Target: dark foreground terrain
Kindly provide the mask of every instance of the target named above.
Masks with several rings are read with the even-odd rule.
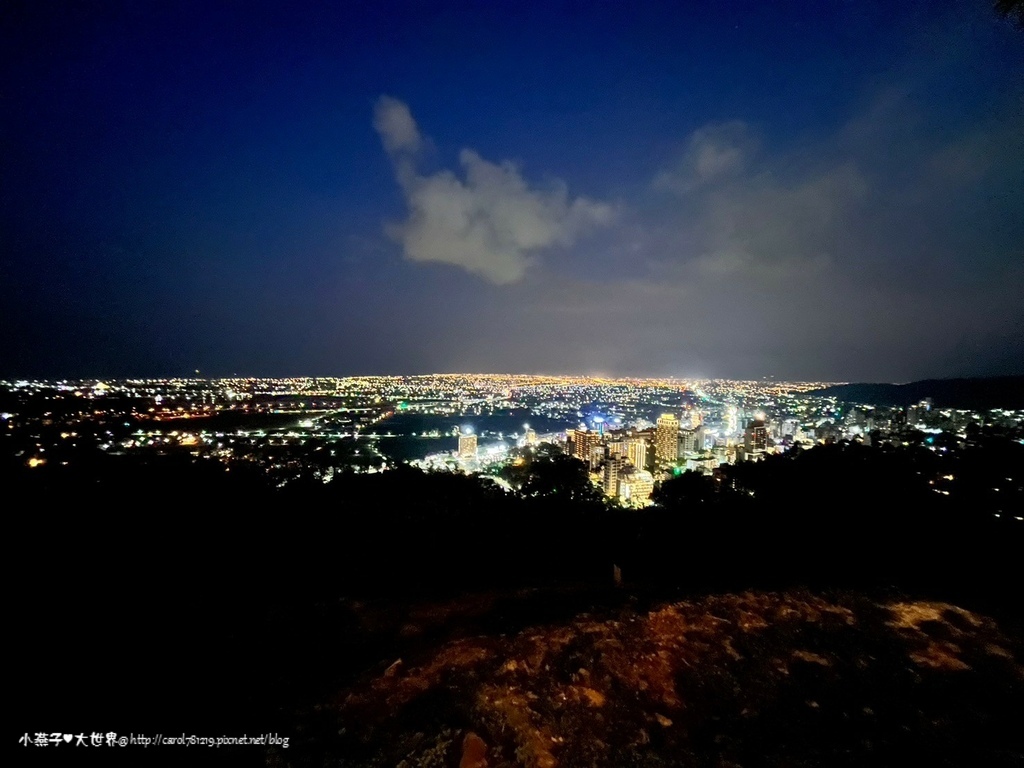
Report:
[[[489,599],[412,608],[395,628],[407,641],[408,656],[389,659],[299,715],[291,750],[271,752],[267,763],[276,766],[622,766],[1021,765],[1024,760],[1024,671],[1017,648],[992,619],[946,603],[843,593],[825,597],[803,591],[733,593],[642,606],[625,596],[623,605],[507,632],[485,632],[422,642],[422,634],[474,617],[483,622],[502,607]],[[369,631],[381,618],[372,606],[357,606]]]
[[[180,455],[143,459],[106,454],[33,468],[11,460],[3,477],[16,506],[12,529],[13,744],[40,732],[230,736],[273,733],[288,739],[288,747],[118,749],[89,755],[126,765],[439,766],[1005,766],[1024,764],[1020,553],[1024,550],[1022,443],[1006,435],[983,435],[935,452],[919,445],[828,445],[722,468],[714,478],[688,473],[661,484],[648,510],[609,506],[575,458],[537,455],[510,474],[511,493],[484,477],[401,469],[274,485],[260,474]],[[63,747],[17,747],[22,763],[79,761]],[[616,566],[626,581],[613,587]]]

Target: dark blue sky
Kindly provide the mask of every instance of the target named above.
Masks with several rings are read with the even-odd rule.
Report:
[[[463,371],[593,373],[900,381],[923,377],[1024,372],[1024,33],[978,2],[836,2],[797,3],[375,3],[141,2],[5,3],[0,28],[0,290],[0,376],[251,375],[313,375]]]

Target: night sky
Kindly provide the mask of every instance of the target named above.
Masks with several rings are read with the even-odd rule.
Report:
[[[1024,373],[1024,31],[994,13],[989,2],[523,2],[25,2],[4,2],[0,26],[0,374],[5,378],[203,375],[347,375],[460,371],[893,381],[930,377]]]

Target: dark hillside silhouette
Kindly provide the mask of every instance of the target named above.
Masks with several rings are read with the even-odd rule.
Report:
[[[905,384],[867,383],[842,384],[812,391],[808,394],[836,398],[840,401],[887,406],[907,407],[930,397],[935,407],[982,411],[996,408],[1015,410],[1024,409],[1024,376],[1005,376],[1003,377],[959,379],[937,379],[917,381]]]

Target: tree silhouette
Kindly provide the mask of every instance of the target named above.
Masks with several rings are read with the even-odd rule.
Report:
[[[1024,30],[1024,0],[995,0],[994,5],[996,12],[1009,19],[1015,23],[1018,27]]]
[[[585,464],[572,457],[561,455],[548,459],[536,460],[530,464],[528,477],[522,486],[521,493],[527,497],[554,497],[573,502],[603,502],[603,495],[590,481]]]
[[[657,504],[668,509],[676,510],[687,513],[699,510],[706,510],[714,500],[716,495],[716,486],[713,479],[698,472],[689,471],[665,481],[652,493],[652,500]]]

